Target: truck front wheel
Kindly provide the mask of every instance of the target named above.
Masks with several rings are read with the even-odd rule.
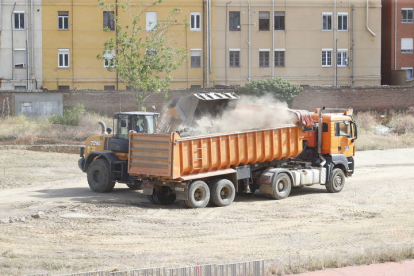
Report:
[[[234,200],[235,196],[235,188],[233,184],[230,180],[226,179],[221,179],[217,180],[212,183],[211,198],[211,199],[215,206],[221,207],[230,205]]]
[[[112,174],[111,174],[108,162],[104,159],[95,159],[89,166],[87,172],[87,177],[88,183],[92,191],[100,193],[107,193],[112,191],[115,185],[115,181],[112,178]]]
[[[201,181],[196,181],[191,184],[190,185],[188,189],[188,200],[185,201],[186,205],[190,208],[203,208],[207,206],[209,202],[210,198],[210,190],[208,186],[205,182]]]
[[[269,195],[271,198],[280,200],[288,197],[291,191],[292,185],[292,183],[290,177],[285,173],[282,173],[278,174],[273,182],[272,187],[273,193]]]
[[[345,183],[345,175],[342,169],[338,168],[335,168],[332,172],[330,180],[327,182],[325,186],[328,192],[332,193],[336,193],[340,192],[343,188]]]

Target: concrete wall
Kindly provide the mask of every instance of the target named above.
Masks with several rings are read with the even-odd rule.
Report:
[[[414,86],[406,87],[370,87],[348,88],[309,88],[296,97],[293,103],[293,108],[299,109],[312,110],[318,107],[329,107],[334,108],[338,107],[343,108],[352,108],[356,111],[361,111],[374,110],[378,111],[391,110],[404,110],[411,106],[414,106]]]
[[[62,95],[54,93],[20,93],[14,95],[14,111],[15,115],[24,115],[30,117],[49,116],[55,114],[63,114],[63,99]]]

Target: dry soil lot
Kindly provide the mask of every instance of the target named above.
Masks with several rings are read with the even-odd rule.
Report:
[[[36,152],[20,150],[0,150],[0,271],[0,275],[18,275],[37,272],[64,273],[103,269],[127,269],[157,266],[180,266],[201,263],[219,263],[258,259],[271,259],[277,267],[336,256],[343,259],[414,247],[414,149],[397,150],[358,152],[356,158],[356,172],[340,194],[328,194],[323,186],[308,187],[292,191],[291,196],[283,201],[268,200],[258,193],[252,196],[238,196],[232,205],[224,208],[182,209],[179,204],[165,207],[152,206],[141,193],[119,185],[109,194],[97,194],[90,191],[84,174],[77,167],[78,155]],[[39,212],[45,213],[39,218],[30,217]]]

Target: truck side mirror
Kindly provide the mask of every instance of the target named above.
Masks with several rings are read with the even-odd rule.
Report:
[[[354,138],[350,141],[353,142],[358,138],[357,125],[355,121],[351,121],[352,128],[353,132],[353,136]]]

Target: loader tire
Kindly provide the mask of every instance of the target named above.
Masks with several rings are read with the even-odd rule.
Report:
[[[89,166],[87,172],[87,177],[88,183],[92,191],[100,193],[107,193],[112,191],[115,185],[115,181],[112,178],[112,173],[110,172],[110,168],[108,162],[104,159],[95,159]]]
[[[332,193],[336,193],[340,192],[343,188],[345,184],[345,175],[341,168],[337,168],[333,170],[331,176],[329,180],[326,184],[325,186],[328,192]]]
[[[231,204],[234,200],[236,194],[234,185],[230,180],[226,179],[218,179],[212,183],[211,196],[211,200],[214,205],[220,207],[227,206]]]
[[[276,177],[272,184],[273,192],[270,196],[272,199],[276,199],[279,200],[284,199],[288,197],[291,191],[292,186],[292,182],[289,176],[285,173],[281,173],[276,176]]]
[[[207,206],[209,202],[210,198],[210,190],[208,186],[205,182],[199,180],[194,182],[190,185],[190,186],[188,190],[188,200],[185,201],[187,206],[190,208],[203,208]]]

